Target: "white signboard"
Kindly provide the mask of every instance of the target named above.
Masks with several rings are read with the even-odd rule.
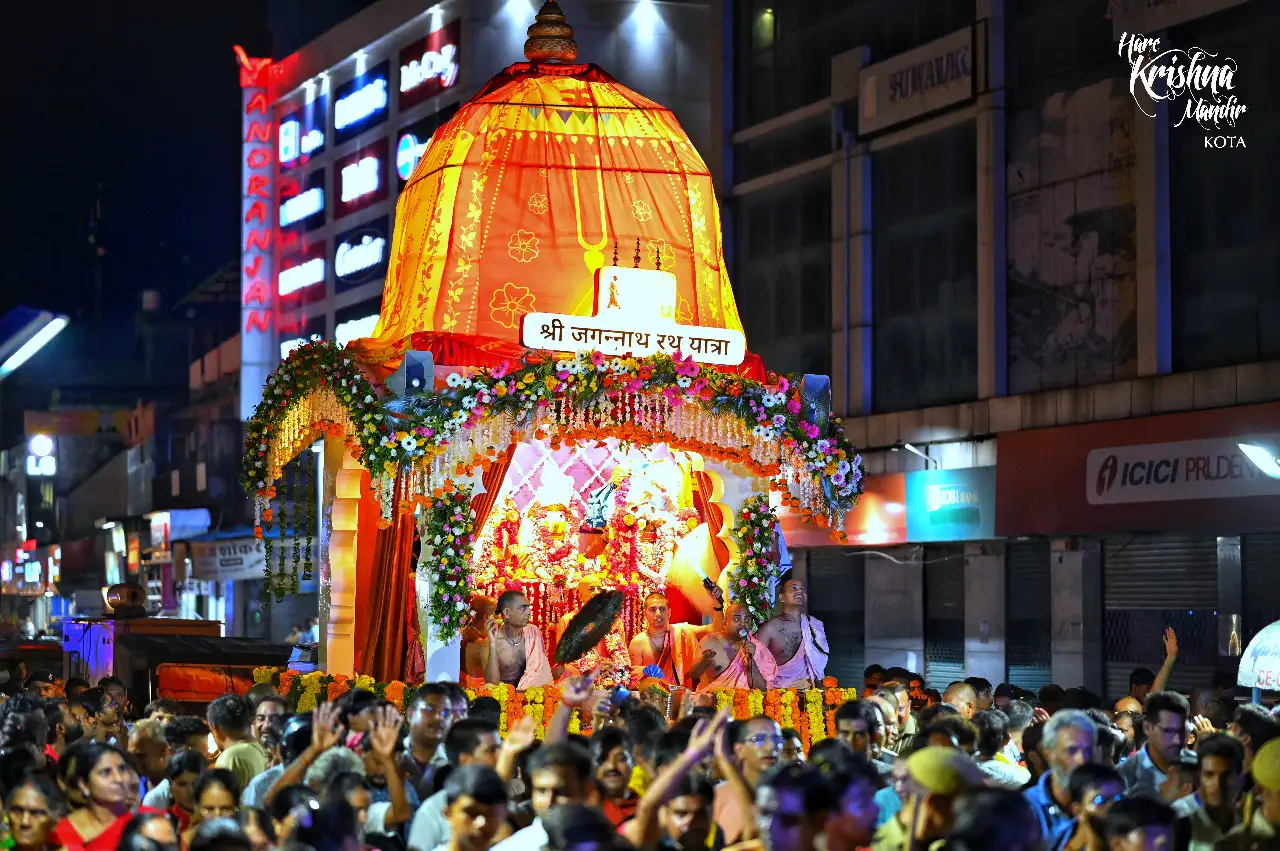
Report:
[[[1280,495],[1280,478],[1274,478],[1249,455],[1262,457],[1269,451],[1274,458],[1280,445],[1280,434],[1260,437],[1237,437],[1096,449],[1088,454],[1086,470],[1086,491],[1089,504],[1100,505]],[[1251,447],[1247,452],[1240,444]]]
[[[746,354],[745,338],[741,331],[679,324],[675,321],[677,302],[676,277],[668,272],[605,266],[596,273],[596,307],[594,316],[588,317],[546,313],[529,313],[523,318],[521,340],[526,347],[562,352],[597,351],[610,356],[647,356],[659,353],[672,354],[678,351],[700,363],[723,365],[741,364]]]
[[[859,75],[859,97],[858,133],[863,134],[873,133],[951,106],[973,97],[975,91],[974,78],[973,33],[972,28],[966,28],[905,53],[864,68]]]
[[[1280,689],[1280,622],[1274,622],[1258,632],[1249,643],[1241,658],[1238,671],[1237,684],[1244,687],[1274,690]]]

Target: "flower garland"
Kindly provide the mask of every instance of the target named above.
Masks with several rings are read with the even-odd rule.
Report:
[[[790,689],[748,689],[718,690],[712,693],[717,709],[732,707],[737,721],[763,714],[799,732],[806,752],[812,743],[834,736],[834,711],[841,703],[858,698],[858,689],[840,689],[833,678],[827,677],[821,687],[802,691]],[[387,700],[403,713],[419,687],[401,682],[381,683],[366,675],[350,678],[340,675],[332,676],[319,672],[302,673],[270,667],[260,667],[253,670],[254,683],[269,683],[299,712],[312,711],[319,702],[334,701],[352,689],[363,689]],[[465,689],[468,699],[485,696],[496,699],[501,707],[500,732],[505,735],[511,723],[526,715],[535,719],[535,735],[542,738],[546,724],[563,700],[557,686],[536,687],[520,693],[505,683]],[[570,733],[578,733],[584,727],[576,712],[570,722]]]
[[[753,630],[768,619],[773,606],[770,596],[779,568],[773,557],[778,519],[766,495],[755,495],[747,499],[738,513],[731,535],[739,551],[739,561],[728,588],[730,601],[746,604]]]
[[[450,480],[423,505],[419,519],[419,535],[422,546],[418,567],[419,573],[429,579],[428,622],[433,626],[440,641],[447,643],[459,635],[470,615],[470,602],[469,565],[473,540],[475,521],[471,508],[471,487],[455,486]]]
[[[401,467],[420,465],[438,475],[466,475],[519,435],[545,436],[536,423],[551,423],[558,444],[611,437],[638,445],[658,442],[741,463],[782,491],[784,504],[798,506],[804,520],[825,527],[853,506],[862,490],[863,463],[845,437],[838,420],[832,418],[827,432],[803,417],[799,387],[771,373],[767,384],[702,366],[685,357],[660,354],[644,358],[609,358],[598,352],[557,361],[547,353],[531,352],[514,364],[450,375],[444,390],[394,401],[384,408],[374,388],[346,352],[330,341],[314,341],[297,348],[267,380],[262,400],[246,427],[245,486],[260,497],[279,477],[284,464],[321,430],[344,437],[354,457],[378,480],[391,476]]]

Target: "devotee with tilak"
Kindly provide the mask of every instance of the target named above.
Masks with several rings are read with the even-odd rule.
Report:
[[[671,623],[668,599],[660,592],[653,592],[646,597],[644,604],[645,630],[632,638],[629,647],[631,665],[643,669],[653,665],[661,669],[660,679],[671,685],[684,685],[686,674],[693,666],[698,657],[698,641],[713,631],[714,625],[702,626],[684,623]]]
[[[776,663],[776,674],[769,684],[771,688],[807,689],[821,686],[830,652],[822,621],[805,614],[807,591],[802,581],[784,575],[777,614],[763,625],[757,633],[757,638],[768,648]]]
[[[692,678],[700,681],[698,691],[738,688],[766,688],[776,675],[776,665],[774,658],[765,645],[748,633],[749,613],[745,606],[738,602],[727,607],[722,629],[705,637],[700,644],[702,656],[687,674]]]

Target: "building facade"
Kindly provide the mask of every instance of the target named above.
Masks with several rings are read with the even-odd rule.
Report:
[[[1276,166],[1264,153],[1278,127],[1261,46],[1280,29],[1278,10],[1255,0],[1148,2],[972,0],[774,4],[766,0],[717,0],[722,59],[713,127],[725,166],[716,174],[732,237],[731,265],[750,346],[778,369],[831,374],[836,407],[855,445],[865,448],[869,492],[846,526],[852,548],[795,534],[795,563],[808,571],[816,615],[839,623],[831,645],[848,649],[832,663],[841,678],[856,679],[864,663],[905,664],[942,688],[961,671],[1033,687],[1052,681],[1119,697],[1135,665],[1159,666],[1165,625],[1179,632],[1178,688],[1207,683],[1211,669],[1229,665],[1252,634],[1279,615],[1280,441],[1280,251],[1266,236],[1278,213],[1263,200]],[[1212,51],[1220,77],[1230,59],[1232,89],[1220,91],[1218,123],[1193,108],[1215,96],[1198,82],[1162,100],[1129,83],[1134,63],[1149,73],[1155,49],[1129,39],[1135,32],[1168,48]]]

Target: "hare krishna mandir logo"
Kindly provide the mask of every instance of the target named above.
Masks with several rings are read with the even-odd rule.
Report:
[[[1140,110],[1154,119],[1154,103],[1161,101],[1183,101],[1182,113],[1172,125],[1179,128],[1188,118],[1194,121],[1205,131],[1205,148],[1225,148],[1246,147],[1243,135],[1224,135],[1222,130],[1235,130],[1237,119],[1247,111],[1247,106],[1231,93],[1235,86],[1236,60],[1195,47],[1188,50],[1161,47],[1161,38],[1150,38],[1138,33],[1123,33],[1117,52],[1130,63],[1130,90]],[[1153,112],[1148,114],[1139,93],[1139,88],[1151,102]]]

